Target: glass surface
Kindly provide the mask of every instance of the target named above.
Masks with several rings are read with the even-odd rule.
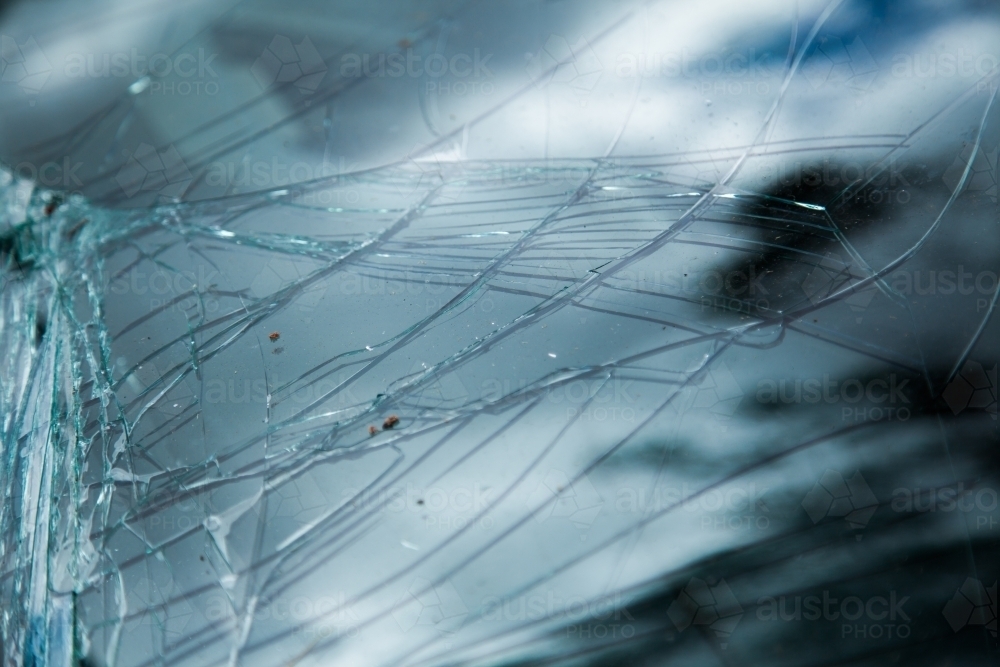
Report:
[[[0,11],[0,643],[3,663],[27,667],[575,665],[996,665],[1000,528],[997,409],[1000,128],[1000,5],[990,0],[682,2],[392,0],[388,2],[53,0],[9,3]]]

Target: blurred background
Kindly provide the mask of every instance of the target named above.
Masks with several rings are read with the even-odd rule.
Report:
[[[997,409],[1000,127],[1000,7],[990,0],[686,2],[493,1],[345,2],[35,1],[0,6],[0,339],[3,343],[0,542],[0,654],[12,665],[323,665],[996,664],[999,522]]]

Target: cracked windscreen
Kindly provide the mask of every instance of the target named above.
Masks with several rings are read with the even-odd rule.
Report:
[[[50,0],[6,3],[0,19],[0,655],[16,667],[290,666],[996,664],[1000,529],[997,409],[1000,127],[1000,7],[989,1],[768,0],[764,2],[427,1],[349,2]]]

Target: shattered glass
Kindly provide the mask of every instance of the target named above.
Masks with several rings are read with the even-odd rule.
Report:
[[[997,409],[1000,127],[1000,7],[988,1],[548,2],[135,2],[53,0],[0,9],[0,408],[0,650],[4,665],[103,667],[226,665],[996,664],[1000,529]]]

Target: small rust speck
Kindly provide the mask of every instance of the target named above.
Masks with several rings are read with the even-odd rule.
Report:
[[[376,435],[379,431],[375,426],[371,425],[368,428],[368,432],[370,436],[372,436]]]
[[[391,429],[395,427],[399,422],[399,418],[395,415],[391,415],[386,418],[383,424],[383,429]]]
[[[280,337],[280,333],[276,331],[271,333],[268,336],[271,341],[277,341]]]

